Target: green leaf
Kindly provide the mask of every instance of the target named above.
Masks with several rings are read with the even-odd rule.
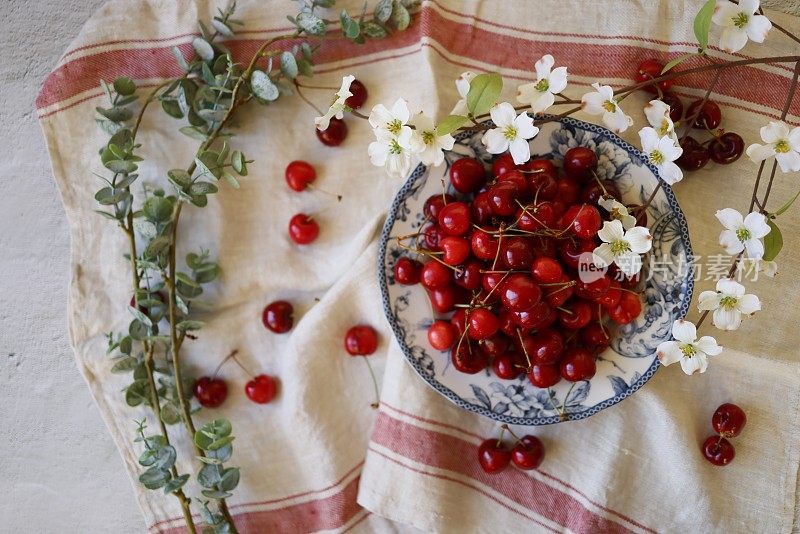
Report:
[[[199,287],[196,281],[187,274],[183,272],[177,272],[176,275],[177,280],[187,285],[195,287]]]
[[[232,424],[226,419],[220,418],[203,425],[198,432],[207,436],[212,436],[216,439],[228,436],[232,433]]]
[[[153,325],[152,320],[145,314],[139,310],[133,307],[128,306],[128,311],[139,321],[149,327]]]
[[[774,260],[780,252],[783,246],[783,240],[781,232],[775,222],[771,219],[767,219],[767,223],[770,227],[770,231],[764,238],[764,250],[763,260],[768,261]]]
[[[436,127],[435,132],[437,136],[440,136],[451,133],[459,128],[469,121],[468,117],[460,115],[451,115],[447,117]]]
[[[138,174],[126,174],[121,179],[116,181],[115,186],[117,188],[127,188],[138,178]]]
[[[158,449],[155,455],[155,460],[154,465],[162,469],[170,469],[174,464],[177,456],[174,447],[167,445]]]
[[[716,0],[707,0],[696,16],[693,25],[694,33],[699,43],[700,51],[704,51],[707,47],[711,22],[716,6]]]
[[[215,184],[208,182],[204,182],[194,182],[189,188],[190,194],[195,195],[202,195],[213,194],[217,192],[218,188]]]
[[[175,492],[182,487],[183,487],[188,480],[190,476],[189,474],[184,474],[170,480],[164,487],[164,491],[165,495],[171,493]]]
[[[218,109],[201,109],[196,112],[202,119],[208,122],[220,122],[224,119],[228,112],[228,110],[223,108]]]
[[[213,464],[203,465],[197,475],[197,481],[203,488],[213,488],[221,482],[220,468]]]
[[[283,74],[287,77],[291,79],[296,78],[299,72],[297,62],[294,55],[290,51],[285,51],[281,54],[280,63],[280,67]]]
[[[247,170],[245,156],[241,151],[235,150],[231,156],[231,163],[233,168],[239,175],[244,176],[247,174]]]
[[[221,172],[220,168],[217,164],[217,153],[210,151],[206,151],[199,155],[195,160],[199,172],[199,176],[207,176],[209,175],[218,178]]]
[[[195,37],[192,42],[192,45],[196,52],[199,57],[205,61],[209,61],[213,59],[215,54],[212,46],[209,42],[204,39],[200,37]]]
[[[182,189],[188,187],[191,183],[191,177],[185,170],[181,169],[170,169],[167,173],[169,180],[178,187]]]
[[[218,277],[221,271],[220,267],[216,264],[210,264],[207,266],[205,266],[195,272],[196,281],[201,284],[205,284],[209,283],[214,280]]]
[[[171,99],[162,99],[161,104],[162,108],[166,114],[174,118],[180,119],[184,117],[184,112],[181,108],[180,104],[176,100],[169,98]]]
[[[665,74],[679,64],[693,57],[701,55],[695,52],[683,54],[675,58],[667,63],[662,70],[660,74],[663,75]]]
[[[181,420],[181,413],[179,408],[176,403],[172,402],[167,402],[162,405],[161,410],[161,418],[164,423],[168,425],[173,425],[179,423]]]
[[[110,87],[106,81],[102,79],[100,79],[100,84],[108,101],[112,101],[113,100],[111,91]]]
[[[212,499],[223,499],[228,498],[233,495],[228,492],[221,491],[215,490],[202,490],[202,494],[206,497]]]
[[[134,357],[128,357],[116,361],[111,370],[112,373],[127,373],[133,371],[138,364],[138,360]]]
[[[214,18],[211,22],[212,26],[222,35],[228,37],[233,37],[234,33],[230,27],[221,20]]]
[[[301,48],[303,56],[306,60],[311,61],[313,56],[313,51],[311,47],[306,41],[301,44]]]
[[[120,202],[130,196],[129,192],[123,189],[113,189],[109,187],[106,187],[96,192],[95,199],[102,205],[112,205]]]
[[[179,48],[174,45],[171,50],[180,68],[184,71],[188,71],[189,67],[187,62],[183,55],[183,54]]]
[[[392,14],[393,6],[393,0],[380,0],[377,4],[374,10],[374,18],[383,23],[388,21]]]
[[[394,26],[400,31],[407,29],[410,24],[411,18],[409,12],[399,1],[395,0],[392,13],[391,20]]]
[[[127,108],[119,107],[115,107],[106,109],[100,107],[96,107],[96,111],[101,115],[113,122],[119,123],[127,120],[133,117],[133,111]]]
[[[266,72],[255,70],[251,76],[250,84],[253,94],[258,98],[265,101],[273,101],[279,97],[279,91]]]
[[[150,196],[145,202],[143,206],[143,213],[149,220],[162,223],[171,220],[173,209],[173,202],[166,198],[155,196]]]
[[[314,70],[313,63],[305,59],[299,59],[298,62],[298,67],[301,74],[305,76],[310,77],[314,75]]]
[[[136,380],[127,387],[125,395],[125,399],[127,404],[132,407],[135,407],[147,402],[148,400],[147,390],[148,386],[146,380]]]
[[[130,161],[118,160],[110,160],[104,163],[106,168],[116,173],[131,173],[137,170],[138,166],[134,162]]]
[[[355,39],[360,33],[360,26],[358,22],[352,19],[346,10],[342,10],[340,14],[340,20],[342,27],[342,31],[346,38],[351,39]]]
[[[239,468],[233,467],[225,470],[219,482],[219,488],[224,491],[228,491],[229,492],[235,489],[238,484],[240,480],[240,473]]]
[[[189,320],[179,322],[176,326],[177,329],[183,331],[189,331],[200,330],[204,325],[202,321]]]
[[[478,74],[471,82],[469,91],[467,95],[467,107],[474,117],[487,113],[491,107],[495,104],[503,88],[503,81],[501,75],[494,73]]]
[[[167,251],[171,243],[171,237],[168,235],[160,235],[150,241],[145,250],[145,256],[149,258],[154,258],[160,254]]]
[[[189,137],[196,140],[200,141],[204,141],[207,139],[207,135],[197,126],[184,126],[179,129],[180,132]]]
[[[134,94],[136,90],[136,86],[134,82],[131,78],[127,77],[118,77],[113,83],[115,91],[119,94],[123,96],[128,96]]]
[[[295,20],[298,26],[309,34],[311,35],[320,36],[324,35],[326,31],[326,25],[324,21],[309,11],[304,11],[299,13]]]
[[[790,208],[800,195],[800,191],[798,191],[798,193],[787,202],[772,215],[777,216],[778,216],[784,213]]]
[[[233,442],[236,437],[229,435],[225,437],[217,440],[211,443],[207,446],[205,450],[211,451],[219,449]]]
[[[129,333],[132,339],[138,340],[142,340],[146,338],[149,334],[148,327],[139,321],[134,319],[129,326]]]
[[[236,189],[240,189],[240,185],[238,181],[234,175],[227,171],[223,171],[221,178],[225,180],[230,185]]]
[[[155,467],[152,467],[140,475],[139,480],[145,487],[152,490],[163,487],[171,478],[169,471]]]
[[[144,467],[149,467],[153,465],[156,460],[155,455],[156,457],[156,450],[148,449],[143,451],[138,460],[139,464]]]
[[[367,37],[374,39],[378,39],[385,38],[388,34],[386,30],[383,27],[376,23],[371,21],[366,21],[361,24],[361,30],[363,34]]]

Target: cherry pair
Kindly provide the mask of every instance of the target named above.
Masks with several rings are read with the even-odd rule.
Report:
[[[480,466],[486,473],[493,474],[503,471],[511,463],[523,470],[529,470],[536,469],[541,464],[544,457],[544,447],[541,441],[536,436],[528,435],[518,438],[511,448],[502,441],[503,431],[507,430],[511,433],[510,429],[505,424],[502,428],[500,438],[489,438],[482,442],[478,449],[478,457]]]
[[[719,406],[712,416],[712,425],[717,435],[708,437],[704,442],[701,448],[704,457],[713,464],[719,466],[724,466],[732,462],[735,456],[735,450],[728,438],[739,436],[747,421],[746,413],[737,405],[730,403],[726,403]]]
[[[218,371],[227,360],[232,359],[252,377],[245,385],[244,389],[247,396],[252,402],[259,404],[266,404],[272,401],[276,395],[278,386],[276,378],[265,374],[253,375],[235,358],[239,350],[234,350],[221,362],[211,377],[201,376],[195,382],[193,389],[195,395],[201,405],[208,408],[215,408],[221,406],[228,396],[228,388],[226,382],[217,376]]]
[[[331,118],[328,128],[322,131],[317,129],[315,131],[318,138],[324,145],[333,147],[341,145],[348,133],[348,128],[343,119]],[[345,104],[352,109],[360,109],[366,101],[368,94],[366,88],[363,83],[356,79],[350,84],[350,91],[353,95],[346,99]]]

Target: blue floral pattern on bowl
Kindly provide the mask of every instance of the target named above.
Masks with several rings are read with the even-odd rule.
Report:
[[[393,237],[414,234],[424,224],[423,203],[431,195],[441,193],[441,178],[447,178],[451,162],[465,156],[476,157],[488,166],[493,158],[480,143],[481,133],[464,132],[458,135],[453,150],[445,153],[445,165],[432,169],[418,165],[394,199],[381,235],[378,272],[385,314],[409,363],[430,386],[460,407],[504,423],[522,425],[543,425],[585,418],[619,402],[639,389],[654,375],[659,365],[655,355],[656,345],[670,338],[672,321],[687,314],[693,290],[693,258],[686,220],[670,187],[664,183],[647,211],[653,240],[653,250],[645,261],[646,285],[643,312],[634,322],[617,329],[610,348],[598,357],[597,374],[590,380],[574,383],[563,381],[548,389],[535,388],[525,376],[513,381],[499,380],[489,369],[474,375],[461,374],[449,363],[449,354],[432,348],[427,339],[427,328],[433,320],[425,291],[421,286],[402,286],[393,279],[393,266],[398,257],[407,253],[397,245]],[[567,149],[576,146],[586,146],[598,153],[598,177],[615,181],[626,204],[644,204],[660,179],[657,170],[640,151],[605,128],[569,118],[543,124],[539,134],[530,143],[533,157],[550,157],[560,166]]]

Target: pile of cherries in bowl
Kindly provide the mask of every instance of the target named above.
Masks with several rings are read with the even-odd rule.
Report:
[[[596,372],[596,357],[609,346],[614,326],[628,324],[638,317],[643,307],[637,289],[640,277],[626,277],[612,266],[587,284],[578,275],[579,261],[601,244],[597,234],[611,214],[597,204],[603,197],[621,201],[619,190],[612,180],[601,180],[596,176],[597,155],[587,147],[573,147],[565,155],[562,169],[551,160],[540,158],[518,166],[507,153],[496,158],[488,171],[480,160],[466,157],[454,161],[448,172],[454,195],[444,193],[431,196],[424,204],[425,221],[418,234],[398,240],[407,253],[399,257],[393,267],[395,282],[405,285],[421,284],[426,290],[435,317],[427,332],[430,345],[439,351],[448,351],[454,369],[472,375],[490,368],[499,379],[514,380],[526,374],[534,386],[546,389],[563,379],[574,382],[590,379]],[[646,225],[646,215],[642,211],[637,224]]]

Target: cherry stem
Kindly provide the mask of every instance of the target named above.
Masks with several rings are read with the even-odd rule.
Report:
[[[252,378],[255,378],[255,375],[239,361],[237,357],[236,358],[236,353],[238,353],[238,350],[237,350],[229,356],[244,372]]]
[[[504,429],[506,431],[519,442],[521,441],[521,438],[515,434],[507,424],[503,424],[500,429]]]
[[[221,368],[229,359],[234,358],[239,351],[238,349],[234,349],[220,362],[214,371],[211,378],[212,380],[216,379],[217,375]]]
[[[458,272],[458,269],[455,267],[450,265],[436,257],[438,253],[429,251],[424,249],[416,249],[402,243],[401,239],[397,237],[397,245],[404,249],[430,258],[440,263],[453,271]]]
[[[306,188],[318,192],[328,195],[336,197],[339,202],[343,199],[342,195],[331,192],[313,185],[309,183],[310,184],[306,184]]]
[[[300,89],[301,85],[295,82],[296,91],[299,97],[308,105],[313,109],[320,115],[323,115],[323,112],[313,103],[304,95]]]
[[[532,363],[528,353],[527,352],[523,339],[521,330],[518,328],[516,329],[520,342],[520,346],[521,346],[528,365],[526,369],[526,373],[530,373],[532,370]]]
[[[339,89],[338,87],[322,86],[316,86],[312,85],[300,84],[299,82],[295,82],[296,87],[303,87],[304,89],[321,90],[327,90],[338,91]]]
[[[380,399],[379,390],[376,377],[373,370],[369,360],[366,355],[362,355],[370,374],[374,389],[375,397],[375,402],[370,405],[372,409],[377,409],[380,404]]]
[[[501,428],[500,434],[497,440],[496,447],[500,448],[502,444],[502,439],[505,431],[508,430],[510,433],[510,429],[508,429],[507,425],[502,425]]]

